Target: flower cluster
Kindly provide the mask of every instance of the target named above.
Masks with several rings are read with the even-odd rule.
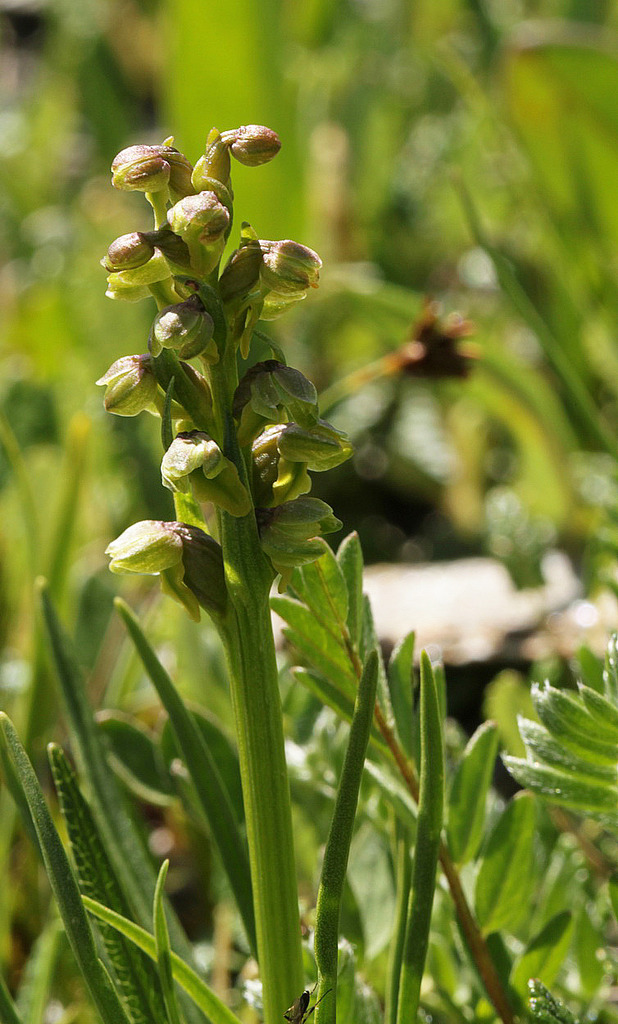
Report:
[[[108,274],[107,296],[131,301],[150,295],[158,305],[145,354],[121,356],[97,382],[105,387],[105,407],[111,412],[129,417],[145,411],[161,417],[165,451],[161,462],[162,484],[173,492],[178,522],[147,521],[133,525],[108,547],[113,572],[159,574],[165,590],[180,601],[195,618],[204,607],[215,619],[226,614],[227,602],[223,552],[215,536],[222,516],[253,517],[263,551],[285,587],[294,567],[316,559],[322,551],[322,536],[341,527],[328,505],[307,495],[311,488],[309,472],[326,470],[346,460],[352,452],[346,436],[319,417],[315,387],[300,372],[287,366],[273,344],[273,358],[258,362],[238,381],[236,353],[248,358],[257,321],[275,319],[317,287],[321,262],[314,250],[291,240],[261,240],[250,225],[243,222],[238,246],[220,268],[233,224],[232,160],[254,167],[273,159],[281,146],[275,131],[251,124],[227,132],[210,131],[203,154],[194,167],[169,139],[159,146],[136,145],[122,151],[112,163],[112,184],[119,189],[143,192],[154,211],[154,229],[126,234],[112,242],[102,263]],[[213,504],[218,516],[204,516],[204,503]]]

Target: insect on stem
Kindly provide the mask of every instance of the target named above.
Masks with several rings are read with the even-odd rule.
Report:
[[[298,997],[284,1014],[284,1018],[291,1024],[304,1024],[314,1011],[324,997],[332,989],[328,989],[314,1004],[309,1010],[308,1008],[311,996],[317,985],[317,981],[312,991],[306,990]]]

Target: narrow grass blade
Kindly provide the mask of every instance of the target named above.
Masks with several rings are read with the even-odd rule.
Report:
[[[409,829],[405,828],[400,822],[396,822],[396,879],[397,907],[389,957],[384,1019],[385,1024],[396,1024],[401,971],[405,942],[408,906],[412,877],[412,862],[410,854],[411,836]]]
[[[181,1024],[180,1016],[174,988],[171,960],[171,953],[168,930],[164,911],[162,898],[169,865],[167,859],[161,866],[155,890],[153,906],[153,921],[157,966],[166,1009],[170,1024]]]
[[[5,1024],[24,1024],[21,1017],[18,1014],[16,1006],[6,985],[3,975],[0,973],[0,1020]]]
[[[66,825],[81,892],[95,899],[104,900],[118,911],[128,915],[130,910],[109,860],[90,809],[79,789],[77,779],[60,746],[49,744],[48,754],[61,811]],[[113,929],[100,924],[101,936],[119,989],[130,1012],[133,1024],[167,1024],[160,1009],[161,995],[152,965],[129,943]]]
[[[116,605],[154,686],[169,716],[170,722],[194,786],[208,820],[241,915],[252,951],[256,950],[255,924],[249,861],[245,843],[239,831],[234,811],[227,791],[221,780],[216,763],[192,717],[185,706],[171,680],[142,631],[137,620],[126,603],[117,598]]]
[[[483,836],[487,795],[492,777],[498,746],[498,732],[494,723],[486,722],[478,728],[468,743],[454,777],[449,799],[448,844],[454,863],[465,864],[476,855]]]
[[[6,715],[0,712],[0,739],[13,763],[36,830],[48,875],[72,949],[94,1003],[105,1024],[131,1024],[116,992],[110,985],[97,954],[92,932],[82,905],[79,890],[65,851],[48,809],[32,766],[11,722]]]
[[[191,998],[197,1007],[204,1013],[211,1024],[239,1024],[239,1020],[232,1012],[191,968],[176,954],[171,952],[172,976]],[[114,927],[148,955],[152,960],[156,960],[156,945],[154,937],[141,927],[99,903],[87,897],[83,897],[83,904],[87,910],[100,920]]]
[[[151,911],[156,875],[139,831],[127,807],[124,795],[108,764],[102,738],[97,731],[86,695],[83,678],[71,645],[59,622],[45,583],[40,582],[40,594],[44,620],[71,729],[72,747],[81,777],[86,780],[91,794],[91,809],[113,869],[134,916],[145,924],[151,921]],[[193,959],[192,949],[178,919],[172,914],[169,922],[173,944],[189,962]],[[193,1015],[189,1024],[198,1024],[199,1017]]]
[[[378,676],[378,657],[375,651],[368,656],[360,681],[350,733],[329,834],[326,845],[317,900],[315,940],[315,954],[320,980],[317,998],[321,1000],[316,1010],[316,1024],[334,1024],[336,1007],[339,921],[341,903],[360,785],[374,711]]]
[[[420,706],[420,786],[417,828],[411,891],[398,1001],[397,1020],[400,1024],[411,1024],[417,1019],[421,983],[427,952],[442,827],[444,802],[444,752],[441,710],[439,696],[430,660],[426,652],[421,654]]]
[[[28,1024],[42,1024],[49,999],[51,982],[55,972],[63,936],[62,924],[54,909],[50,920],[36,942],[25,966],[16,999],[16,1005],[20,1015]],[[4,1020],[1,1005],[0,1007],[0,1020]]]

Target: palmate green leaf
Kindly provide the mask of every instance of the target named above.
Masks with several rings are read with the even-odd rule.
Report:
[[[504,755],[503,760],[508,770],[520,784],[552,802],[591,817],[595,817],[615,826],[618,822],[618,786],[594,781],[574,774],[568,774],[555,768],[531,763],[520,759]]]
[[[289,624],[283,631],[289,643],[301,653],[307,660],[314,667],[349,699],[353,701],[356,690],[357,680],[344,643],[316,621],[311,611],[294,599],[285,596],[271,598],[271,608]]]
[[[523,793],[511,800],[499,818],[489,836],[476,880],[475,903],[478,922],[485,934],[515,928],[527,912],[535,881],[533,870],[533,848],[536,816],[533,796]]]
[[[205,1015],[211,1024],[239,1024],[239,1020],[188,964],[172,951],[171,956],[172,974],[177,983],[182,987],[195,1004]],[[84,907],[99,920],[104,921],[125,936],[154,961],[157,955],[155,938],[140,926],[84,895],[83,900]]]
[[[552,918],[538,934],[533,938],[515,964],[511,977],[511,984],[521,997],[525,999],[530,978],[540,978],[548,985],[552,985],[563,964],[570,945],[573,929],[572,913],[565,911]]]
[[[578,686],[579,694],[583,701],[587,711],[598,726],[600,734],[618,743],[618,707],[592,688],[580,683]]]
[[[347,624],[352,642],[356,649],[360,647],[362,628],[363,587],[363,558],[361,545],[357,532],[352,532],[342,541],[337,552],[337,561],[342,572],[346,583],[348,605]]]
[[[531,693],[535,708],[542,722],[553,735],[583,758],[610,765],[615,764],[618,760],[618,742],[613,741],[608,733],[587,711],[582,700],[573,695],[557,689],[546,683],[533,685]]]
[[[486,722],[478,728],[468,743],[454,777],[449,797],[447,833],[449,848],[454,861],[459,864],[464,864],[475,857],[483,836],[487,796],[493,773],[498,746],[498,732],[494,723]]]
[[[618,771],[616,767],[605,764],[598,764],[580,757],[553,737],[543,725],[520,717],[518,723],[521,736],[524,742],[529,763],[541,763],[581,778],[593,781],[605,781],[611,784],[618,782]]]
[[[330,547],[324,543],[324,553],[320,558],[302,567],[295,569],[291,581],[291,588],[301,601],[313,612],[320,623],[336,635],[340,635],[347,625],[348,607],[348,591],[343,571]]]
[[[91,811],[79,788],[77,779],[61,748],[51,743],[48,749],[49,760],[62,814],[65,821],[81,893],[100,901],[104,901],[117,911],[127,915],[130,910],[109,860]],[[167,1024],[160,1009],[161,995],[152,966],[130,943],[109,926],[101,924],[100,929],[103,941],[117,984],[134,1024]]]
[[[97,954],[92,932],[83,908],[79,890],[65,851],[51,817],[32,766],[11,722],[6,715],[0,712],[0,741],[12,762],[34,825],[49,878],[72,949],[94,1003],[105,1024],[131,1024]]]

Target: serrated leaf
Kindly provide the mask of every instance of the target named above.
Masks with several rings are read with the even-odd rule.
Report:
[[[551,919],[545,926],[531,941],[516,963],[511,976],[511,984],[522,997],[527,995],[529,978],[541,978],[545,984],[552,985],[564,961],[569,948],[573,931],[573,921],[571,911],[564,911]]]
[[[525,719],[518,719],[520,733],[525,745],[529,763],[543,763],[550,767],[554,767],[568,774],[574,774],[583,779],[588,778],[593,781],[604,780],[610,783],[618,781],[618,772],[616,768],[605,764],[599,765],[581,758],[553,737],[542,724]]]
[[[600,694],[604,694],[603,675],[603,664],[590,648],[587,644],[582,644],[578,649],[576,653],[576,661],[579,667],[579,672],[584,683],[590,688]]]
[[[335,685],[349,698],[354,699],[358,680],[348,654],[338,639],[316,622],[310,610],[290,597],[273,597],[270,605],[288,624],[283,633],[293,648],[297,648],[311,666],[315,668]]]
[[[584,702],[586,709],[598,726],[600,732],[614,742],[618,742],[618,708],[594,689],[579,683],[579,693]]]
[[[416,760],[414,720],[413,693],[414,687],[413,666],[415,639],[415,633],[411,632],[397,645],[392,654],[388,665],[387,676],[390,698],[396,725],[398,738],[405,753],[411,759]]]
[[[337,552],[337,561],[343,574],[346,583],[348,598],[348,606],[347,625],[354,647],[358,650],[360,646],[362,629],[363,583],[363,557],[360,541],[357,533],[352,531],[342,542]]]
[[[530,995],[529,1004],[532,1017],[539,1024],[578,1024],[577,1020],[571,1012],[562,1002],[552,995],[539,979],[533,979],[529,982],[528,989]]]
[[[129,907],[109,860],[91,811],[79,788],[78,781],[61,748],[51,743],[48,750],[51,769],[62,815],[65,821],[81,892],[94,899],[103,900],[118,912],[128,916]],[[160,994],[152,967],[137,950],[113,929],[100,925],[101,936],[120,991],[135,1024],[165,1024],[164,1018],[159,1012]]]
[[[614,765],[618,759],[618,744],[605,739],[597,724],[579,701],[574,697],[547,684],[540,686],[535,684],[532,689],[533,702],[540,719],[547,728],[557,739],[574,749],[581,757]]]
[[[473,859],[479,848],[483,835],[487,796],[493,773],[498,747],[498,732],[494,723],[486,722],[478,728],[468,743],[454,777],[449,798],[447,834],[449,848],[454,861],[459,864],[464,864]]]
[[[588,816],[598,817],[614,823],[618,821],[618,786],[593,782],[575,775],[568,775],[556,769],[540,765],[532,765],[520,759],[504,755],[503,760],[508,770],[521,785],[552,802],[569,808]]]
[[[168,806],[173,800],[174,794],[169,774],[165,772],[159,753],[152,736],[147,729],[135,720],[120,712],[107,710],[96,715],[97,726],[105,736],[110,748],[109,760],[117,775],[138,798],[157,806]]]
[[[535,822],[536,817],[533,797],[529,794],[520,794],[508,804],[490,834],[477,877],[475,892],[475,902],[478,921],[484,933],[515,928],[527,912],[529,900],[534,886],[534,877],[532,869]]]

